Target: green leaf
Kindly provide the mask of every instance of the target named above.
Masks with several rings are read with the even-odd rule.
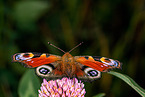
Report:
[[[24,74],[24,75],[21,80],[19,84],[18,91],[20,97],[37,97],[38,95],[38,90],[40,87],[40,82],[33,69],[29,70]]]
[[[109,72],[108,73],[113,75],[121,79],[127,83],[129,85],[142,96],[145,97],[145,90],[136,83],[133,79],[128,76],[117,72],[111,71]]]
[[[104,97],[105,95],[105,93],[100,93],[94,96],[92,97]]]

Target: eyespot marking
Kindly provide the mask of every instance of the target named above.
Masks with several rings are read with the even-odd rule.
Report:
[[[42,65],[36,68],[36,73],[38,76],[42,76],[45,77],[49,76],[49,73],[50,75],[53,69],[51,66],[47,65]]]
[[[16,54],[15,56],[15,60],[23,60],[32,61],[27,59],[31,59],[34,55],[31,53],[22,53],[20,54]]]
[[[90,78],[96,79],[101,77],[101,72],[92,68],[88,68],[90,67],[86,68],[85,67],[84,71],[88,76]]]
[[[50,73],[50,70],[46,68],[43,68],[43,67],[39,69],[39,71],[40,73],[45,75]]]
[[[99,73],[94,70],[90,70],[89,72],[88,70],[88,75],[94,77],[98,75],[98,74]]]

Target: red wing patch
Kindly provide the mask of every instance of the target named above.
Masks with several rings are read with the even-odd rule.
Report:
[[[27,67],[32,68],[37,67],[42,65],[47,64],[60,60],[60,57],[55,55],[53,55],[42,53],[18,53],[14,55],[13,56],[13,61],[16,62],[21,62],[25,64],[26,66]]]
[[[103,71],[109,68],[109,67],[103,65],[103,63],[98,61],[88,60],[83,57],[81,57],[76,60],[76,61],[86,66],[93,68],[102,72]]]

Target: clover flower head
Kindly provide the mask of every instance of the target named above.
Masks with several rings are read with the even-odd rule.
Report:
[[[72,79],[68,78],[65,77],[65,78],[55,80],[51,80],[47,82],[46,79],[43,79],[43,83],[41,85],[40,90],[38,90],[39,94],[39,97],[84,97],[84,96],[86,92],[84,88],[84,84],[80,81],[79,83],[78,80],[75,78]]]

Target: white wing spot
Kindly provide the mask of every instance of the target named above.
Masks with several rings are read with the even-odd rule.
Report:
[[[31,61],[31,59],[30,59],[26,61]]]
[[[109,66],[105,64],[104,64],[103,65],[107,67]]]

